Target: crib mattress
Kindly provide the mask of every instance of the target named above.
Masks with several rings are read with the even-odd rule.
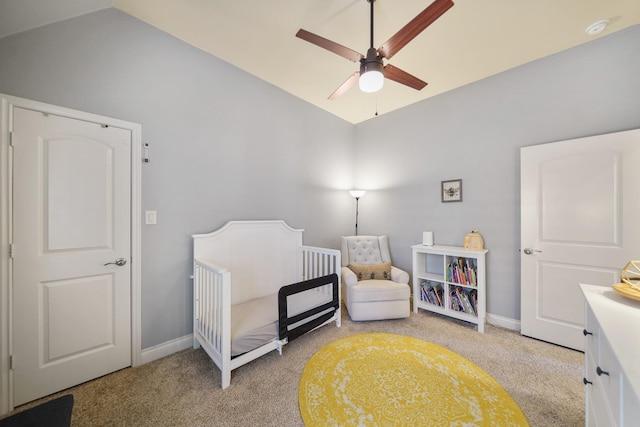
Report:
[[[237,356],[267,343],[277,338],[278,334],[278,303],[277,294],[255,299],[239,304],[232,306],[231,315],[231,356]]]
[[[231,315],[231,355],[236,356],[252,350],[278,338],[278,295],[269,295],[232,306]],[[296,295],[289,299],[287,312],[289,317],[301,313],[324,303],[331,301],[331,297],[319,292],[308,291]]]

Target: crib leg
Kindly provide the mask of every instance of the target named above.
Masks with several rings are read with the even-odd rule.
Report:
[[[231,371],[227,369],[223,369],[222,371],[221,369],[221,378],[222,376],[221,387],[223,389],[225,389],[230,386],[231,375]]]

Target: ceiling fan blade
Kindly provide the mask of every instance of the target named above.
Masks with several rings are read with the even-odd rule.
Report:
[[[388,60],[443,14],[454,5],[453,0],[436,0],[401,29],[378,49],[378,54]]]
[[[355,72],[332,93],[328,98],[330,100],[335,100],[351,88],[358,80],[360,73],[359,71]]]
[[[420,90],[425,87],[427,83],[408,73],[388,63],[384,68],[384,74],[385,78],[389,79],[407,86],[417,90]]]
[[[337,54],[353,62],[359,62],[364,56],[358,52],[327,39],[302,29],[301,29],[296,33],[296,37],[300,38],[306,41]]]

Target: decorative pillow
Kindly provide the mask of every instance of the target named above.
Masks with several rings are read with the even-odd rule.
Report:
[[[350,269],[357,275],[358,281],[365,280],[379,279],[380,280],[391,280],[391,261],[386,263],[374,264],[367,265],[363,264],[349,264],[348,267]]]

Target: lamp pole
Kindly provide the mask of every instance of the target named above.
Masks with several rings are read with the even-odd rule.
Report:
[[[356,208],[355,229],[355,234],[357,237],[358,233],[358,229],[359,199],[365,195],[366,191],[364,190],[350,190],[349,192],[356,202]]]
[[[358,212],[359,198],[361,197],[355,197],[356,203],[356,208],[355,227],[355,236],[359,235],[358,234]]]

